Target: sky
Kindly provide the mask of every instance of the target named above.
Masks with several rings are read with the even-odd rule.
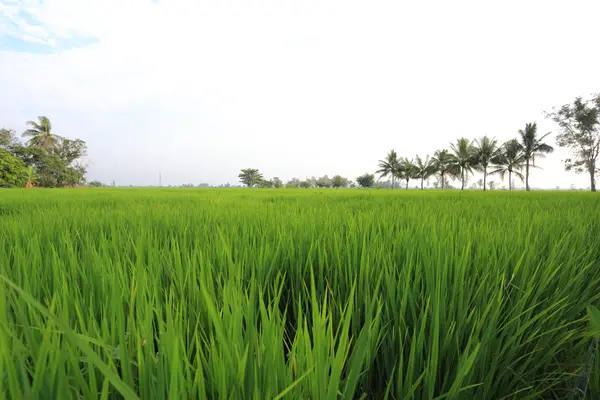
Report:
[[[393,148],[403,157],[432,154],[460,137],[476,138],[487,134],[502,141],[514,138],[527,122],[537,121],[539,133],[556,132],[556,127],[543,112],[600,90],[600,43],[597,29],[600,13],[600,0],[408,1],[300,0],[212,0],[0,0],[0,126],[22,132],[26,121],[44,115],[50,117],[56,134],[85,140],[88,144],[89,180],[116,181],[117,185],[157,185],[160,171],[163,185],[236,183],[240,168],[257,168],[267,177],[291,178],[341,174],[350,178],[377,170],[377,163]],[[558,149],[530,174],[533,187],[588,187],[588,176],[563,171],[564,149]]]

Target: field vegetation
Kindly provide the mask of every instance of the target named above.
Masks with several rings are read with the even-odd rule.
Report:
[[[593,193],[334,190],[136,190],[110,189],[20,190],[5,192],[0,199],[0,388],[3,398],[24,399],[53,398],[97,398],[348,399],[369,398],[412,399],[551,399],[600,397],[600,361],[588,313],[600,304],[600,200]]]

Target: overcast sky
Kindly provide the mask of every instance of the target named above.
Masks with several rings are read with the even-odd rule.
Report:
[[[0,0],[0,126],[23,132],[26,121],[43,114],[51,118],[56,134],[87,141],[89,149],[89,180],[115,181],[119,184],[157,184],[160,171],[164,184],[236,182],[239,168],[256,167],[267,177],[289,178],[340,174],[352,178],[377,169],[377,162],[393,147],[401,156],[427,155],[462,136],[472,138],[488,135],[504,140],[514,137],[526,122],[538,121],[540,134],[556,129],[551,121],[544,119],[543,111],[600,90],[600,1],[524,1],[380,1],[274,0],[270,1],[130,0]],[[531,180],[534,187],[588,186],[587,176],[563,172],[564,151],[558,151],[540,163],[544,170],[533,171]]]

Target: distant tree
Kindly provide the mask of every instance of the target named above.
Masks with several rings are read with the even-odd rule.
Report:
[[[23,137],[28,137],[30,138],[27,143],[28,145],[42,148],[46,150],[50,150],[54,149],[62,138],[59,136],[52,133],[52,125],[48,117],[44,116],[38,117],[38,122],[28,120],[27,125],[31,127],[23,133]]]
[[[86,155],[87,153],[87,146],[85,141],[78,139],[73,140],[65,138],[63,138],[57,142],[52,152],[52,153],[57,155],[68,164],[72,163],[76,160]]]
[[[357,184],[353,181],[349,181],[349,187],[353,189],[357,187]]]
[[[10,129],[1,128],[0,131],[0,148],[5,149],[10,149],[14,147],[19,144],[19,143],[18,139],[14,130]]]
[[[356,178],[356,181],[358,185],[364,188],[369,188],[374,186],[375,182],[375,175],[366,173]]]
[[[262,179],[257,183],[257,187],[262,188],[273,188],[274,186],[274,184],[272,180]]]
[[[452,156],[452,162],[455,167],[459,171],[461,183],[461,190],[464,190],[467,180],[467,173],[473,174],[473,168],[477,165],[474,153],[474,148],[470,139],[464,138],[458,139],[456,143],[451,144]]]
[[[318,178],[315,183],[318,188],[328,188],[332,187],[332,181],[326,174],[325,176]]]
[[[481,189],[485,190],[485,186],[484,181],[483,179],[479,179],[476,184],[479,189]]]
[[[304,189],[310,188],[312,187],[311,182],[308,180],[304,180],[300,182],[299,185],[300,188],[306,188]]]
[[[93,187],[104,187],[105,185],[101,182],[97,180],[94,180],[90,182],[89,181],[88,186]]]
[[[293,178],[285,184],[285,187],[288,188],[296,188],[300,187],[300,185],[301,181],[297,178]]]
[[[570,150],[571,157],[565,160],[565,170],[578,173],[587,172],[590,178],[590,188],[591,192],[596,192],[596,176],[600,171],[597,165],[598,157],[600,153],[600,94],[597,94],[586,100],[581,97],[577,97],[572,104],[566,104],[546,115],[557,124],[561,132],[556,136],[557,144]]]
[[[442,191],[447,185],[449,176],[458,176],[458,169],[454,163],[454,159],[452,155],[446,150],[437,150],[432,158],[433,164],[433,168],[435,172],[440,175],[440,184]]]
[[[475,144],[473,150],[474,161],[476,168],[483,172],[483,180],[482,185],[484,192],[486,189],[487,178],[488,172],[488,168],[492,162],[498,155],[500,151],[496,138],[491,138],[487,136],[483,136],[482,138],[475,140]]]
[[[339,175],[335,175],[332,179],[332,186],[335,188],[340,188],[347,187],[348,185],[348,179],[345,178]]]
[[[416,178],[420,179],[421,182],[420,187],[422,191],[424,188],[424,180],[428,178],[435,173],[434,163],[433,159],[430,159],[428,155],[426,157],[424,161],[420,156],[417,155],[415,161],[413,165],[413,171]]]
[[[400,161],[398,173],[397,177],[406,181],[405,190],[408,190],[409,183],[411,179],[417,179],[416,173],[416,169],[413,161],[407,158],[401,158]]]
[[[392,149],[388,154],[385,159],[379,161],[379,170],[375,173],[380,174],[380,178],[387,177],[389,176],[391,179],[391,189],[394,190],[394,179],[399,175],[400,163],[396,152]]]
[[[438,189],[440,185],[438,181],[437,180],[433,182],[433,185],[434,189]]]
[[[491,180],[487,182],[487,184],[489,188],[489,190],[494,190],[496,186],[496,185],[495,181]]]
[[[272,180],[273,186],[276,188],[282,188],[284,185],[282,181],[279,177],[274,177]]]
[[[78,164],[70,165],[56,154],[50,153],[41,147],[31,146],[18,146],[13,149],[13,154],[24,162],[27,167],[31,166],[35,169],[40,187],[59,187],[76,186],[82,184],[85,180],[86,166]]]
[[[543,141],[550,133],[545,134],[541,137],[537,138],[537,124],[535,123],[527,123],[524,129],[518,131],[519,135],[519,139],[525,163],[525,176],[526,190],[530,191],[529,180],[529,176],[530,166],[535,167],[535,158],[543,157],[543,155],[553,152],[553,147],[543,142]]]
[[[259,184],[263,180],[263,176],[260,173],[258,169],[251,168],[241,169],[241,173],[238,176],[239,180],[248,187],[252,187]]]
[[[501,153],[493,162],[499,167],[489,174],[499,174],[502,181],[508,172],[509,190],[513,190],[513,182],[512,178],[514,173],[523,183],[524,179],[524,175],[520,171],[522,170],[524,163],[524,157],[521,145],[515,138],[505,143]]]
[[[4,149],[0,149],[0,187],[6,188],[15,187],[24,187],[27,181],[27,168],[22,160],[14,156]]]

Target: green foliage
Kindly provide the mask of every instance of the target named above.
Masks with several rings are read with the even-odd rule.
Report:
[[[122,189],[25,191],[16,189],[0,197],[0,394],[11,399],[83,398],[366,399],[567,399],[590,364],[591,334],[587,307],[600,307],[600,245],[591,239],[600,235],[600,204],[591,193],[422,192],[327,190],[132,190]],[[587,399],[598,399],[598,361],[594,361],[586,390]]]
[[[242,169],[238,177],[241,182],[249,187],[252,187],[259,184],[263,180],[263,176],[260,173],[258,169],[246,168],[247,169]]]
[[[316,180],[316,186],[319,188],[328,188],[332,187],[332,180],[326,175],[322,177],[321,177]]]
[[[282,188],[284,185],[281,179],[277,177],[275,177],[272,179],[273,187],[276,188]]]
[[[22,160],[14,156],[4,149],[0,149],[0,187],[4,188],[19,187],[24,187],[27,182],[27,169]]]
[[[0,148],[5,149],[10,149],[15,146],[18,145],[18,139],[14,130],[10,129],[1,128],[0,131]]]
[[[366,173],[356,178],[356,181],[359,186],[363,188],[369,188],[374,186],[375,182],[375,176],[372,174]]]
[[[16,157],[20,158],[26,165],[34,167],[37,172],[39,184],[40,186],[49,188],[60,187],[74,186],[82,184],[85,180],[86,167],[79,165],[71,166],[67,161],[60,158],[57,154],[51,153],[40,147],[32,147],[18,146],[13,151]]]
[[[596,176],[600,171],[597,163],[600,152],[600,94],[596,94],[589,99],[577,97],[572,104],[566,104],[546,115],[559,126],[560,131],[556,136],[557,144],[570,150],[572,156],[564,161],[566,170],[578,173],[587,172],[590,176],[591,190],[596,191]]]
[[[335,188],[343,188],[348,187],[349,183],[348,179],[345,178],[340,175],[335,175],[332,179],[332,186]]]
[[[97,180],[95,180],[88,183],[88,186],[93,187],[104,187],[105,185],[101,182]]]

